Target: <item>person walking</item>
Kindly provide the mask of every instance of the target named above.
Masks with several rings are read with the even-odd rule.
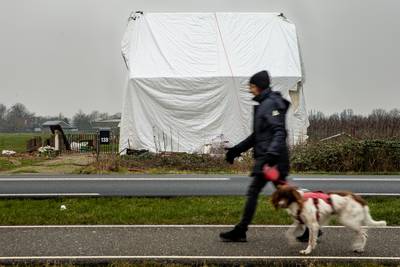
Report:
[[[247,242],[246,233],[255,213],[259,194],[268,181],[264,178],[263,169],[265,165],[272,167],[276,166],[279,173],[278,179],[274,184],[284,183],[289,173],[289,155],[287,142],[286,115],[290,102],[283,98],[279,92],[272,91],[270,77],[268,72],[264,70],[253,75],[249,81],[249,90],[254,96],[253,100],[259,103],[259,105],[254,106],[253,129],[253,133],[241,142],[235,146],[227,149],[226,157],[226,161],[233,164],[235,158],[240,156],[244,152],[253,147],[253,155],[255,162],[251,175],[252,179],[247,191],[247,198],[242,217],[240,222],[231,231],[220,233],[220,237],[223,241],[240,242]]]

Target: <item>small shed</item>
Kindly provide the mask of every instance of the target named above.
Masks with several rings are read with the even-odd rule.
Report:
[[[65,132],[70,132],[68,131],[74,132],[72,131],[77,131],[78,129],[69,124],[64,121],[58,120],[53,120],[51,121],[47,121],[42,124],[42,129],[50,129],[50,125],[51,126],[59,125]]]

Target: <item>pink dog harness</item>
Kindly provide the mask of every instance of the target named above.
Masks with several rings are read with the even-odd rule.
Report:
[[[318,192],[305,192],[303,195],[303,199],[306,200],[310,199],[310,198],[314,200],[314,201],[320,199],[324,200],[326,203],[332,205],[331,199],[329,194],[324,193],[320,191],[316,191]]]
[[[320,219],[319,208],[318,201],[319,203],[319,199],[321,199],[331,206],[331,207],[334,213],[334,209],[333,204],[331,199],[330,194],[327,194],[320,191],[315,191],[317,192],[307,192],[303,193],[303,197],[304,201],[307,201],[308,199],[312,199],[315,207],[316,207],[316,217],[319,222]],[[300,210],[299,208],[297,218],[300,222],[304,224],[304,223],[300,217]]]

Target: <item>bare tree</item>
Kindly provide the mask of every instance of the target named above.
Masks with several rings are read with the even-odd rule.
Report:
[[[345,133],[356,138],[368,138],[370,139],[375,138],[386,139],[400,137],[400,110],[394,109],[388,112],[382,109],[375,109],[368,116],[357,115],[351,110],[345,110],[339,114],[337,113],[327,116],[321,112],[312,111],[309,116],[310,126],[308,129],[308,133],[310,137],[310,140],[318,140],[341,133]]]
[[[90,129],[92,127],[91,124],[91,119],[90,115],[85,114],[82,110],[79,110],[73,117],[72,121],[73,125],[79,129],[80,130]]]
[[[7,111],[7,107],[3,104],[0,104],[0,131],[4,131],[6,127],[6,123],[5,119]]]
[[[24,105],[20,103],[17,103],[10,107],[5,117],[5,121],[6,129],[7,131],[16,132],[22,131],[31,130],[33,126],[34,117],[34,113],[30,113]]]

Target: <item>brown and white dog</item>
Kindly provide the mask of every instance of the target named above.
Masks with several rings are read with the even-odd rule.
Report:
[[[317,244],[318,234],[321,225],[327,224],[330,218],[333,214],[337,215],[340,223],[351,230],[355,231],[356,236],[352,246],[354,252],[363,252],[367,239],[367,230],[361,226],[386,226],[386,221],[374,221],[371,216],[366,201],[360,197],[350,192],[334,192],[326,194],[318,192],[316,193],[305,193],[292,186],[286,185],[280,187],[272,194],[272,203],[276,209],[281,208],[286,209],[295,221],[286,234],[290,244],[296,242],[295,233],[306,226],[310,232],[307,249],[300,251],[300,254],[306,255],[311,253]]]

